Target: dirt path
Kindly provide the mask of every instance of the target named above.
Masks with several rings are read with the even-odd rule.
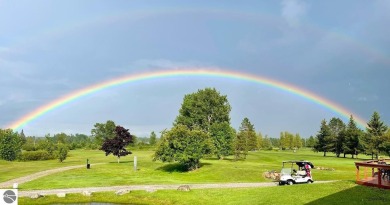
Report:
[[[35,194],[46,195],[52,195],[60,193],[83,193],[84,191],[93,192],[104,192],[108,191],[129,190],[144,190],[149,192],[153,192],[157,190],[176,190],[181,184],[177,184],[175,185],[134,185],[122,186],[100,187],[73,188],[65,189],[39,190],[19,191],[19,196],[21,197],[30,196]],[[263,187],[267,187],[278,186],[278,183],[274,182],[266,182],[264,183],[223,183],[215,184],[217,183],[209,184],[186,184],[192,189],[208,189],[219,188],[217,189],[226,188],[244,188]],[[314,183],[328,183],[338,181],[336,180],[332,181],[317,181]]]
[[[0,183],[0,188],[12,187],[14,183],[22,184],[39,178],[42,177],[56,173],[65,171],[73,169],[85,167],[87,165],[75,165],[77,166],[72,166],[64,167],[48,170],[43,171],[39,172],[33,174],[18,178],[14,179],[4,182]],[[103,164],[105,163],[95,163],[97,164],[93,164],[90,166],[94,165]]]

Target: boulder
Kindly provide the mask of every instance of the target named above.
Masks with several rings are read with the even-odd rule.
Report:
[[[36,194],[33,194],[29,197],[32,199],[37,199],[43,197],[44,197],[44,196],[38,193],[34,193]]]
[[[56,193],[57,197],[62,198],[66,197],[66,193],[57,193],[57,195]]]
[[[131,192],[130,191],[129,189],[121,189],[115,192],[116,195],[123,195]]]
[[[180,191],[190,191],[190,189],[189,185],[182,185],[180,186],[179,186],[177,190]]]

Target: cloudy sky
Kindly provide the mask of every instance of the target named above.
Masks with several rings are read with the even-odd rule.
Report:
[[[22,1],[0,0],[0,127],[4,128],[26,115],[60,97],[91,85],[124,76],[157,71],[210,67],[260,76],[295,85],[338,104],[364,119],[368,120],[374,111],[378,111],[385,122],[390,124],[390,36],[390,1],[382,0],[307,1],[303,0],[259,1],[118,1]],[[159,132],[165,128],[169,129],[178,113],[184,95],[208,87],[215,87],[222,94],[227,96],[232,107],[231,116],[232,126],[237,129],[244,117],[248,117],[257,130],[272,137],[278,137],[281,130],[299,134],[304,137],[317,134],[321,119],[341,117],[338,113],[296,95],[259,84],[232,79],[188,76],[190,77],[162,78],[134,82],[111,88],[85,96],[51,111],[32,121],[23,127],[25,135],[43,135],[47,133],[89,133],[95,123],[111,120],[125,127],[138,136],[148,136],[151,131]]]

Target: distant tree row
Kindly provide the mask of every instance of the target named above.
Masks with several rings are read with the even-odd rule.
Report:
[[[380,116],[378,112],[374,112],[370,120],[367,124],[366,130],[364,131],[357,127],[356,123],[352,116],[351,116],[347,125],[339,118],[332,118],[327,124],[326,120],[322,120],[320,128],[314,142],[313,150],[319,152],[323,152],[325,157],[328,152],[333,152],[338,158],[342,153],[344,157],[348,154],[352,155],[352,159],[360,153],[369,154],[374,158],[378,159],[379,154],[384,153],[382,154],[390,155],[390,131],[386,125],[380,120]]]

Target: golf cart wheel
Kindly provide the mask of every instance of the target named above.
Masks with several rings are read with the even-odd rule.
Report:
[[[312,180],[308,180],[307,183],[310,184],[314,182]]]
[[[288,180],[287,183],[287,185],[293,185],[293,181],[292,180]]]

